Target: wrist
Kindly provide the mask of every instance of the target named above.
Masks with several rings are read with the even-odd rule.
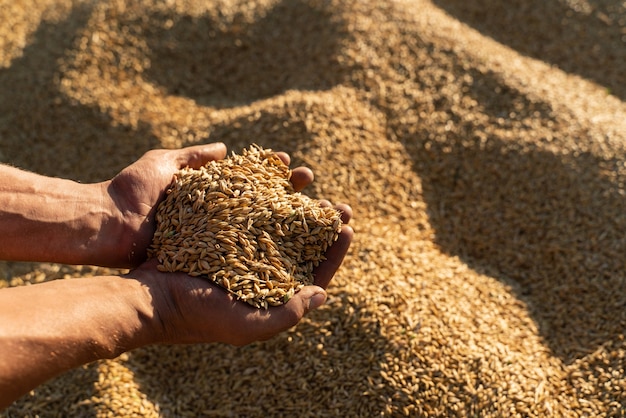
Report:
[[[112,276],[112,280],[109,284],[111,295],[116,295],[116,299],[119,300],[118,316],[111,321],[111,325],[107,335],[109,339],[104,347],[106,351],[102,353],[102,358],[114,358],[125,352],[141,347],[156,343],[161,342],[161,322],[158,317],[155,306],[154,287],[142,279],[128,276],[121,277]]]
[[[75,199],[75,205],[73,209],[73,221],[70,225],[70,229],[74,231],[74,236],[64,240],[63,245],[75,246],[72,251],[64,250],[61,255],[74,253],[74,259],[67,261],[60,261],[72,264],[87,264],[111,267],[125,267],[130,266],[127,255],[124,251],[125,246],[123,240],[125,233],[123,220],[108,192],[108,182],[89,184],[77,184],[75,188],[75,194],[80,197]]]
[[[92,243],[89,256],[93,260],[92,264],[109,267],[130,268],[138,263],[133,261],[133,251],[127,250],[133,246],[129,241],[136,233],[136,228],[132,228],[125,219],[124,214],[111,190],[111,180],[89,185],[98,196],[97,204],[101,209],[100,216],[95,220],[99,229]]]
[[[98,204],[101,209],[100,216],[97,220],[99,229],[90,249],[90,258],[94,260],[91,264],[95,264],[103,266],[122,268],[134,268],[146,259],[146,250],[150,244],[154,226],[150,221],[150,214],[142,214],[134,208],[129,208],[129,204],[125,200],[125,196],[121,195],[115,191],[112,180],[100,183],[90,185],[100,197]]]
[[[114,358],[124,352],[155,342],[154,311],[150,289],[139,280],[114,276],[104,276],[99,278],[58,280],[31,286],[20,286],[3,290],[0,295],[0,377],[0,407],[54,376],[76,367],[99,359]]]
[[[160,328],[154,305],[153,290],[144,280],[128,276],[103,276],[87,279],[81,285],[85,287],[82,291],[91,295],[84,297],[85,305],[91,304],[86,301],[92,298],[96,304],[91,310],[90,314],[75,326],[85,325],[85,329],[79,334],[88,336],[91,330],[91,338],[94,343],[93,359],[111,359],[131,350],[159,342]]]
[[[147,262],[123,276],[127,280],[140,284],[143,293],[136,293],[137,298],[133,304],[140,320],[141,330],[135,334],[131,344],[133,348],[153,344],[177,342],[177,338],[172,334],[174,330],[179,331],[174,298],[176,291],[171,285],[170,280],[184,280],[189,277],[181,273],[164,273],[157,271],[154,260]]]
[[[44,261],[71,264],[101,264],[102,259],[109,257],[116,241],[106,238],[114,222],[115,213],[104,197],[103,184],[82,184],[72,180],[47,177],[10,167],[0,166],[0,173],[5,181],[0,186],[0,228],[3,232],[3,239],[0,243],[0,257],[6,260],[25,261]]]

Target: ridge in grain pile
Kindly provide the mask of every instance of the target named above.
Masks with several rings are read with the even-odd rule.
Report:
[[[292,172],[273,151],[254,145],[220,161],[211,161],[199,169],[184,168],[176,175],[164,201],[159,205],[156,216],[157,227],[148,256],[158,258],[160,271],[185,272],[193,276],[205,276],[242,300],[257,308],[280,305],[286,302],[305,285],[313,284],[313,269],[321,262],[328,247],[337,239],[341,226],[340,212],[332,208],[320,206],[319,202],[294,190],[289,180]]]

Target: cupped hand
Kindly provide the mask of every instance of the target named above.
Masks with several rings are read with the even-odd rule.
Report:
[[[155,216],[158,204],[163,200],[167,188],[171,185],[174,174],[184,167],[199,168],[210,161],[223,159],[228,151],[223,143],[214,143],[173,150],[150,150],[138,160],[123,170],[105,185],[115,221],[110,225],[104,225],[101,233],[102,248],[112,249],[104,264],[110,267],[133,268],[146,260],[148,248],[156,229]],[[313,181],[313,172],[309,169],[302,166],[293,170],[291,180],[295,190],[300,190]],[[276,153],[287,166],[290,162],[289,156],[284,152]]]
[[[336,208],[342,211],[342,220],[344,224],[337,240],[327,251],[325,260],[314,271],[314,285],[306,286],[298,292],[284,305],[262,309],[257,309],[241,301],[205,278],[189,276],[183,273],[162,273],[156,270],[156,260],[151,260],[129,273],[129,277],[140,278],[150,289],[155,313],[150,341],[161,343],[196,343],[221,342],[240,346],[256,341],[266,340],[295,325],[311,310],[321,306],[326,300],[326,288],[342,262],[352,240],[353,230],[348,224],[352,215],[352,209],[347,205],[337,205]]]
[[[113,205],[113,211],[117,220],[116,224],[120,226],[117,231],[118,237],[104,237],[117,240],[116,253],[111,256],[110,267],[134,267],[146,260],[146,254],[156,228],[155,221],[155,215],[158,204],[164,197],[167,189],[171,184],[175,173],[187,166],[194,168],[198,168],[210,161],[222,159],[226,156],[226,146],[221,143],[214,143],[173,150],[162,149],[149,151],[134,163],[124,169],[107,183],[107,192]]]

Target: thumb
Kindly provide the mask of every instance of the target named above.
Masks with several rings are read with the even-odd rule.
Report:
[[[320,307],[325,303],[327,296],[326,291],[321,287],[314,285],[310,285],[303,288],[293,296],[287,305],[291,307],[293,306],[297,306],[296,310],[300,318],[304,316],[309,312]]]
[[[286,304],[279,307],[268,308],[272,313],[273,318],[278,326],[286,329],[297,324],[307,313],[322,306],[325,302],[327,297],[326,291],[321,287],[314,285],[309,285],[304,287],[293,296]]]
[[[218,141],[217,143],[205,144],[187,147],[177,150],[176,162],[179,169],[188,166],[192,168],[197,169],[204,165],[210,161],[223,159],[226,155],[227,151],[226,145]]]
[[[276,307],[271,307],[264,311],[257,310],[255,315],[251,317],[247,316],[248,320],[256,320],[255,324],[248,324],[249,328],[259,333],[251,340],[266,340],[298,324],[305,315],[312,310],[320,307],[326,301],[326,293],[324,289],[318,286],[310,285],[303,288],[292,297],[286,304]]]
[[[318,291],[311,296],[308,300],[308,308],[306,312],[317,309],[318,308],[324,304],[327,298],[326,292],[320,287],[314,286],[319,289]]]

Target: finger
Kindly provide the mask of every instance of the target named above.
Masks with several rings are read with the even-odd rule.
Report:
[[[337,204],[336,206],[335,204],[335,209],[339,210],[341,213],[341,219],[344,224],[347,224],[352,219],[353,213],[352,209],[349,205],[345,204]]]
[[[178,168],[189,167],[197,169],[204,165],[210,161],[223,159],[226,155],[227,151],[225,144],[217,142],[217,143],[206,144],[187,147],[177,150],[176,161]]]
[[[276,152],[275,154],[282,160],[285,165],[289,166],[291,161],[290,162],[290,157],[287,153],[283,152]]]
[[[290,179],[295,190],[300,191],[312,182],[314,178],[313,172],[309,168],[303,167],[298,167],[292,171]],[[290,157],[287,153],[283,152],[277,152],[275,153],[285,165],[289,166],[290,162],[291,162]]]
[[[341,212],[341,217],[342,223],[347,224],[352,218],[353,214],[353,210],[349,205],[345,204],[338,204],[333,207]],[[325,199],[320,199],[318,202],[321,207],[332,207],[331,202]]]
[[[325,290],[317,286],[306,286],[299,291],[284,305],[269,307],[265,309],[253,307],[242,301],[238,300],[219,286],[199,278],[185,276],[187,279],[177,279],[183,281],[187,289],[184,294],[203,294],[210,298],[207,309],[213,313],[206,317],[222,319],[213,324],[216,330],[217,341],[226,342],[238,346],[246,345],[252,342],[266,340],[296,325],[309,311],[322,305],[326,299]]]
[[[354,232],[351,226],[345,225],[344,224],[338,238],[327,251],[325,255],[327,259],[317,266],[313,273],[314,277],[314,284],[323,288],[326,289],[342,262],[348,250],[353,238]]]
[[[257,310],[256,321],[246,324],[258,333],[255,339],[260,340],[266,340],[298,324],[303,317],[310,311],[319,307],[326,301],[326,293],[323,288],[316,286],[305,286],[292,297],[286,304],[276,307],[271,307],[266,310]]]
[[[320,199],[319,201],[319,205],[322,207],[332,207],[332,203],[329,201],[325,199]]]
[[[313,171],[306,167],[298,167],[292,171],[290,180],[293,186],[296,191],[300,191],[314,181],[314,175]]]

